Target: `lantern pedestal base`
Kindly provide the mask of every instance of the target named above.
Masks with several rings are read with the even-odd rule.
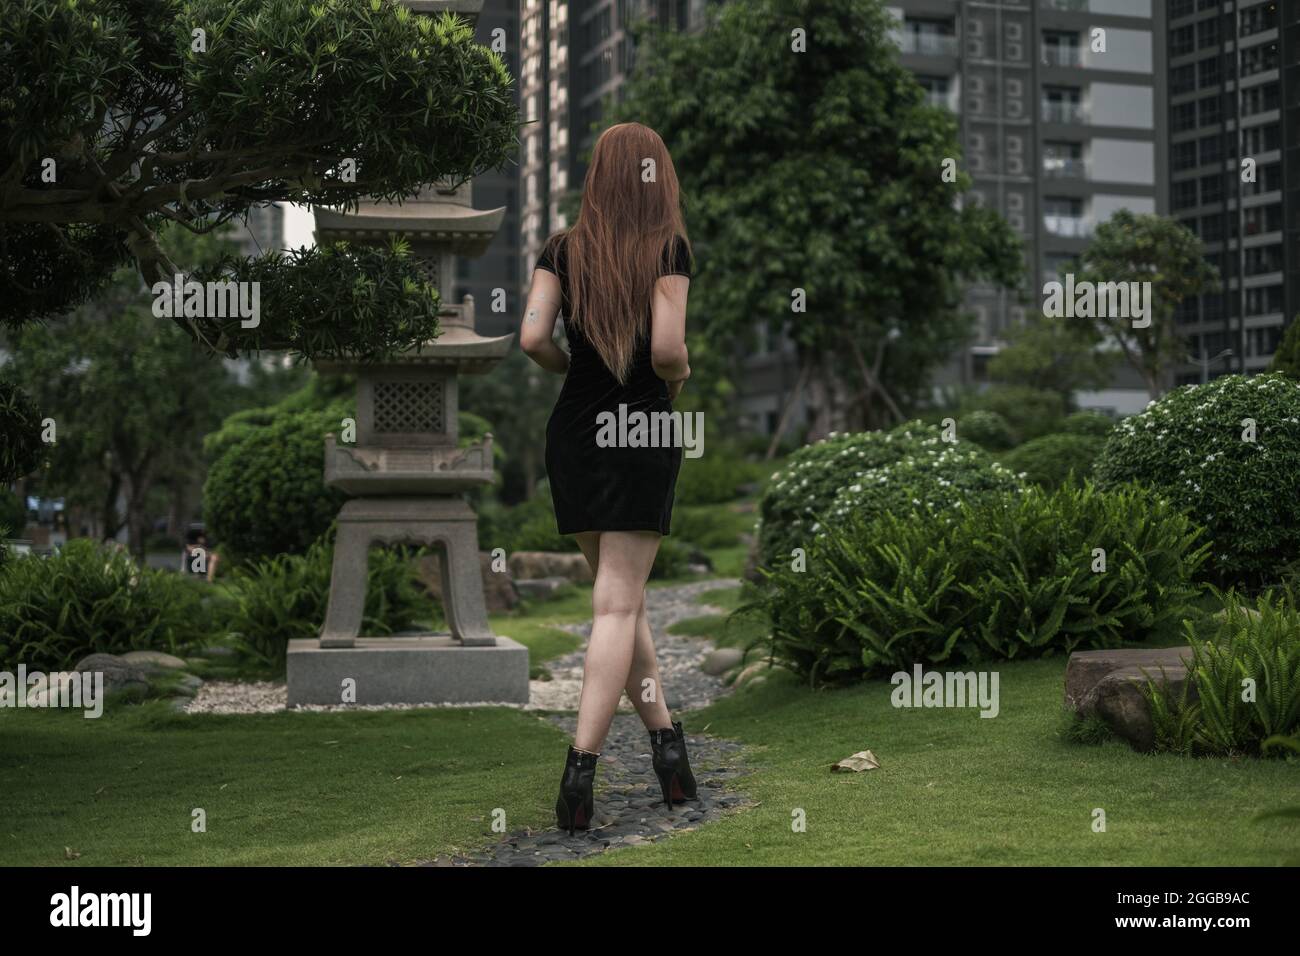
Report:
[[[351,648],[322,648],[318,639],[291,639],[287,654],[288,706],[355,703],[359,705],[449,703],[527,703],[529,698],[529,657],[527,648],[507,637],[497,636],[494,646],[464,646],[447,634],[419,636],[357,638]],[[355,688],[355,700],[345,699],[345,690]]]

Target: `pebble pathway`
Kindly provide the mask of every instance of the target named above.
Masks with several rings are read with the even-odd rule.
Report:
[[[503,835],[497,842],[483,849],[417,864],[424,866],[532,866],[587,857],[620,847],[654,842],[672,833],[694,829],[753,802],[741,791],[725,788],[746,773],[739,743],[703,734],[682,711],[695,710],[730,691],[721,679],[704,673],[698,665],[712,648],[711,642],[667,634],[667,628],[681,620],[720,611],[694,602],[699,593],[739,585],[734,579],[715,579],[647,591],[647,609],[670,712],[683,724],[693,771],[697,779],[699,798],[667,809],[662,800],[658,783],[652,771],[648,733],[634,712],[616,714],[600,757],[595,790],[595,816],[591,830],[569,834],[553,827],[535,831],[526,829]],[[555,679],[548,683],[580,681],[585,647],[553,661],[549,667]],[[575,714],[550,714],[546,716],[571,738],[576,726]],[[556,788],[563,768],[564,747],[556,749]],[[589,637],[590,625],[573,625],[572,631]],[[622,707],[632,711],[625,695]]]

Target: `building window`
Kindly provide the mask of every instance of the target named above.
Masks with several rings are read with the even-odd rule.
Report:
[[[1044,215],[1044,227],[1049,234],[1060,237],[1085,237],[1087,231],[1083,216],[1083,200],[1076,197],[1045,197],[1043,201]]]
[[[1075,87],[1046,86],[1042,92],[1042,118],[1044,122],[1067,123],[1085,123],[1086,119],[1081,103],[1081,90]]]
[[[1183,132],[1197,127],[1196,112],[1196,104],[1192,102],[1173,105],[1170,109],[1170,123],[1172,132]]]
[[[1171,205],[1174,210],[1187,209],[1197,205],[1197,185],[1195,180],[1185,180],[1172,183],[1171,188]]]
[[[1078,34],[1072,31],[1047,30],[1042,33],[1042,61],[1045,65],[1071,67],[1080,66],[1082,62]]]
[[[1042,145],[1043,171],[1045,176],[1057,178],[1084,178],[1086,174],[1084,166],[1082,142],[1046,141]]]
[[[938,20],[919,19],[908,17],[904,21],[900,39],[902,52],[930,55],[955,56],[957,50],[952,19]]]
[[[1279,88],[1277,83],[1267,83],[1241,90],[1241,112],[1243,116],[1248,116],[1279,109]]]
[[[1240,32],[1243,37],[1275,28],[1277,24],[1277,5],[1273,3],[1264,3],[1240,10]]]
[[[1249,47],[1241,50],[1241,76],[1245,77],[1266,71],[1276,69],[1278,64],[1278,46],[1275,42]]]
[[[1221,122],[1223,114],[1222,98],[1217,95],[1203,98],[1199,102],[1199,121],[1201,126],[1215,125]]]
[[[1188,54],[1195,50],[1195,38],[1193,25],[1190,24],[1170,30],[1169,49],[1170,57],[1176,57]]]
[[[1197,154],[1196,141],[1192,140],[1173,144],[1171,148],[1171,168],[1176,171],[1181,171],[1193,168],[1197,165]]]

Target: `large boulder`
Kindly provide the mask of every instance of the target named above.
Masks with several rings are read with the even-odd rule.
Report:
[[[1154,727],[1145,688],[1152,683],[1179,698],[1186,691],[1193,700],[1196,687],[1189,685],[1188,669],[1193,657],[1191,647],[1183,646],[1174,648],[1105,650],[1074,652],[1068,661],[1065,684],[1065,705],[1080,717],[1098,716],[1119,736],[1140,751],[1150,751],[1155,745]]]
[[[480,571],[486,608],[489,613],[494,613],[512,610],[519,604],[519,598],[510,569],[495,572],[492,567],[492,560],[490,552],[479,552]],[[441,566],[441,555],[429,554],[418,559],[416,569],[420,582],[432,597],[441,602],[442,595]]]
[[[148,671],[143,667],[120,656],[102,653],[95,653],[84,658],[76,665],[75,670],[84,673],[101,672],[104,677],[104,693],[110,695],[125,692],[137,694],[146,694],[149,690]]]
[[[176,656],[159,651],[149,650],[135,650],[120,655],[121,659],[150,673],[174,670],[184,670],[187,666],[187,662]]]
[[[572,582],[591,582],[593,578],[590,567],[581,553],[528,551],[517,551],[510,555],[509,562],[510,571],[517,580],[529,580],[541,578],[559,577]]]

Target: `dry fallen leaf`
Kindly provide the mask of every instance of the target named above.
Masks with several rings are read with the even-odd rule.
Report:
[[[75,851],[71,848],[65,846],[65,859],[72,860],[78,859],[81,855],[79,852]]]
[[[831,768],[832,772],[847,771],[860,772],[879,768],[880,764],[874,754],[869,750],[865,750],[856,753],[833,764]]]

